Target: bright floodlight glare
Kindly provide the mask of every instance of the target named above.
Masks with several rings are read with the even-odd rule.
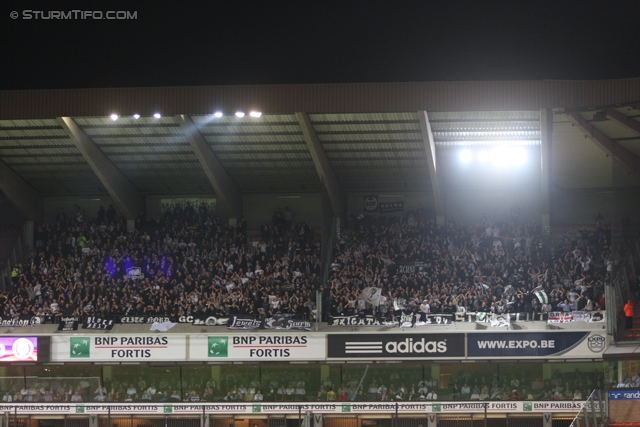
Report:
[[[110,116],[111,120],[115,121],[117,120],[119,116],[118,115],[114,113],[115,114],[111,114]]]
[[[481,163],[486,163],[489,159],[489,154],[487,151],[483,150],[478,153],[478,161]]]
[[[471,151],[465,149],[460,152],[460,159],[463,163],[467,163],[471,162],[473,156],[472,155]]]
[[[504,148],[495,148],[492,152],[492,161],[495,167],[502,167],[506,165],[508,161],[509,155],[508,151]]]
[[[245,113],[240,111],[239,111],[235,113],[236,116],[240,118],[244,117],[245,115]]]
[[[262,113],[257,111],[252,111],[249,113],[251,117],[253,117],[257,118],[261,117]]]
[[[161,118],[161,114],[159,113],[155,113],[153,116],[157,119]]]
[[[137,120],[138,119],[140,118],[140,115],[136,113],[136,114],[133,115],[133,118]]]
[[[219,118],[223,116],[223,113],[218,111],[219,112],[215,112],[214,115],[217,118]]]
[[[520,166],[527,162],[527,153],[525,149],[521,147],[517,147],[519,148],[514,148],[511,153],[511,161],[513,165]]]

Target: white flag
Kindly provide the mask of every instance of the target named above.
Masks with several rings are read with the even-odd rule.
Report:
[[[367,287],[360,292],[359,299],[374,306],[378,306],[380,301],[382,290],[381,288],[373,287]]]
[[[407,302],[405,298],[395,298],[393,302],[394,310],[396,311],[400,310],[404,310],[408,307],[406,307]]]
[[[177,323],[169,322],[154,322],[151,327],[150,331],[156,331],[165,332],[177,325]]]

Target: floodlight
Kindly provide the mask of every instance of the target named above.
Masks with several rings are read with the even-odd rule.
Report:
[[[521,147],[518,147],[513,149],[511,155],[511,160],[512,164],[519,166],[524,165],[522,164],[526,163],[527,157],[527,153],[525,149]]]
[[[478,161],[481,163],[486,163],[489,159],[489,154],[487,151],[483,150],[478,153]]]
[[[257,118],[261,117],[262,113],[257,111],[252,111],[249,113],[251,117],[253,117]]]
[[[214,115],[216,118],[219,118],[223,116],[223,113],[219,111],[217,112],[215,112]]]
[[[140,118],[140,115],[136,113],[136,114],[133,115],[133,118],[137,120],[138,119]]]
[[[465,149],[460,152],[460,160],[464,163],[470,163],[473,157],[471,151]]]
[[[157,119],[161,118],[161,114],[159,113],[155,113],[153,116]]]
[[[500,147],[501,148],[495,148],[492,152],[492,160],[493,164],[497,167],[502,167],[504,166],[508,163],[509,155],[508,151],[504,148]]]
[[[245,115],[245,113],[240,111],[239,111],[235,113],[236,116],[240,118],[244,117]]]
[[[118,115],[114,113],[115,114],[111,114],[110,116],[111,120],[116,121],[119,117]]]

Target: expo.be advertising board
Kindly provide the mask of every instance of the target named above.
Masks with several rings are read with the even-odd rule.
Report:
[[[73,336],[52,336],[51,361],[70,361],[74,362],[103,361],[134,361],[139,362],[164,360],[169,361],[186,360],[186,337],[182,335],[128,335],[130,336],[103,334],[88,334]]]
[[[327,335],[328,345],[328,358],[347,359],[351,358],[362,359],[369,359],[438,358],[465,358],[465,350],[464,333],[444,334],[404,333],[400,334],[390,333],[392,334],[331,334]]]
[[[219,359],[238,361],[275,360],[284,361],[324,360],[326,354],[325,335],[316,335],[293,333],[282,333],[280,334],[238,334],[194,335],[189,337],[189,360],[215,361]]]
[[[556,331],[550,332],[494,333],[467,333],[467,358],[488,358],[492,359],[501,358],[544,357],[583,358],[600,358],[606,347],[606,334],[598,332],[562,332]]]
[[[0,404],[0,411],[22,414],[81,414],[112,415],[116,414],[165,415],[169,414],[186,415],[200,415],[204,412],[208,414],[297,414],[300,409],[303,413],[310,412],[324,414],[372,414],[384,412],[389,413],[396,411],[396,403],[367,402],[349,403],[319,403],[286,404],[282,403],[266,403],[258,404],[246,403],[212,404],[208,403],[198,404],[179,403],[171,404],[65,404]],[[449,403],[435,402],[398,402],[398,412],[403,414],[446,413],[468,413],[476,411],[483,411],[486,403],[488,413],[533,413],[537,412],[578,413],[587,403],[580,401],[537,402],[533,401],[499,402],[475,402],[453,402]]]

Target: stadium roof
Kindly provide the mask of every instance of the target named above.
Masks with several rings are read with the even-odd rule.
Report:
[[[138,195],[187,195],[220,193],[212,183],[217,180],[232,194],[321,192],[324,182],[336,192],[432,191],[434,175],[432,157],[436,151],[453,147],[498,144],[535,146],[541,144],[541,109],[554,109],[552,154],[559,159],[553,171],[555,184],[564,187],[584,186],[585,180],[593,187],[611,187],[611,158],[623,153],[628,167],[637,169],[627,185],[639,185],[640,168],[640,78],[615,81],[579,82],[559,81],[312,85],[15,91],[0,92],[0,156],[2,169],[14,172],[34,190],[33,197],[84,196],[103,196],[114,193],[104,174],[121,176],[121,184]],[[89,144],[113,166],[105,171],[96,170],[95,162],[83,147]],[[261,117],[235,117],[235,111],[261,111]],[[217,111],[225,112],[221,118],[212,114]],[[595,142],[585,141],[585,134]]]

